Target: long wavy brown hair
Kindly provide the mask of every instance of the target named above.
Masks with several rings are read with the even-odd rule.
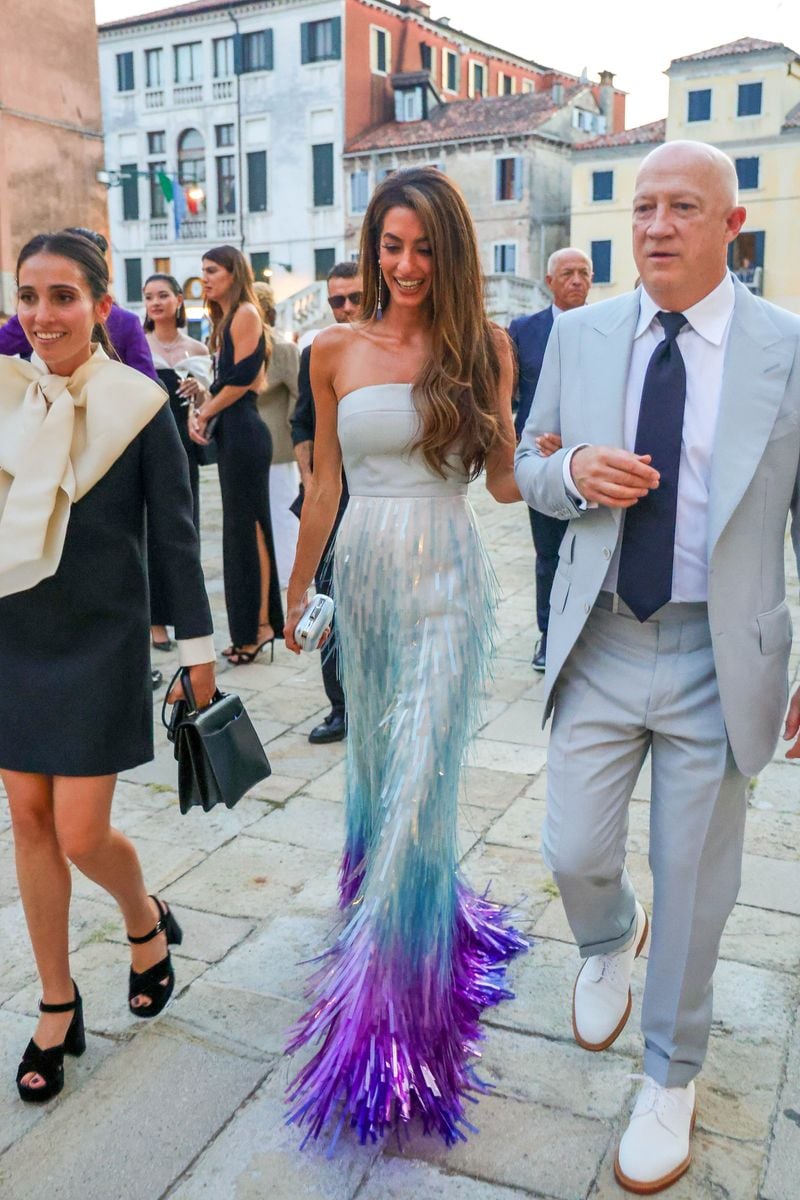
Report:
[[[471,480],[480,474],[490,453],[503,438],[494,403],[500,379],[500,364],[495,340],[497,329],[487,318],[483,301],[484,284],[475,231],[467,205],[459,188],[435,167],[404,169],[386,178],[374,191],[361,228],[360,265],[364,288],[363,320],[376,319],[379,305],[386,311],[391,303],[379,269],[379,245],[387,212],[396,206],[414,210],[425,230],[432,252],[432,281],[429,314],[433,350],[414,382],[414,402],[420,417],[420,431],[413,448],[421,450],[430,468],[446,477],[446,460],[453,452],[460,457]]]
[[[231,291],[231,303],[226,315],[216,301],[206,301],[206,309],[209,315],[212,327],[209,342],[210,351],[214,353],[221,347],[224,334],[229,326],[238,307],[245,302],[251,303],[260,315],[261,309],[254,288],[254,279],[250,265],[240,250],[230,245],[223,245],[212,248],[203,254],[203,259],[216,263],[231,273],[233,280]]]

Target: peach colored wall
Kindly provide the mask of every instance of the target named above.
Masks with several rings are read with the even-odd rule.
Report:
[[[8,311],[12,299],[12,280],[16,254],[27,238],[40,231],[72,224],[86,226],[108,232],[106,189],[96,182],[96,172],[104,165],[94,6],[93,0],[60,0],[55,9],[51,0],[3,0],[3,45],[0,63],[0,311]]]

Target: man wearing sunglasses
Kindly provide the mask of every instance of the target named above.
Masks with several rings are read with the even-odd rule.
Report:
[[[313,445],[315,429],[315,408],[310,383],[310,359],[313,342],[302,350],[300,362],[297,405],[292,420],[292,438],[303,485],[307,485],[313,470]],[[332,709],[325,720],[311,730],[309,741],[314,745],[342,740],[346,735],[346,717],[345,698],[338,671],[334,643],[336,622],[321,661],[324,688]],[[362,300],[362,284],[357,262],[340,262],[332,268],[327,279],[328,303],[336,323],[350,323],[360,316]],[[333,597],[333,562],[326,546],[315,582],[318,591]],[[349,497],[345,478],[343,473],[340,505],[329,546],[335,536]]]

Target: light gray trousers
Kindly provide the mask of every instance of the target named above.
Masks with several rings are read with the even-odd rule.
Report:
[[[684,1086],[698,1073],[704,1061],[712,1017],[712,981],[722,933],[740,886],[747,780],[734,763],[724,728],[705,604],[668,604],[642,625],[632,616],[594,608],[558,680],[547,768],[547,812],[543,836],[543,855],[558,885],[569,922],[583,957],[619,950],[630,939],[635,921],[635,894],[624,866],[630,796],[649,748],[652,762],[649,859],[654,889],[650,950],[642,1014],[645,1071],[663,1086]]]

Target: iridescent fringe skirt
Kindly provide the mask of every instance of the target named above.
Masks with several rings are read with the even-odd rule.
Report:
[[[476,726],[492,649],[496,587],[465,495],[417,498],[352,497],[338,535],[335,563],[337,637],[348,712],[346,836],[340,883],[340,902],[347,925],[324,956],[308,988],[311,1006],[292,1032],[289,1053],[311,1042],[320,1046],[289,1087],[290,1121],[307,1126],[306,1140],[330,1128],[334,1141],[343,1127],[355,1127],[362,1142],[404,1127],[417,1115],[425,1132],[438,1132],[449,1146],[474,1128],[464,1115],[469,1093],[485,1090],[471,1066],[481,1039],[480,1012],[512,996],[505,984],[505,962],[527,946],[501,907],[472,892],[458,875],[457,814],[459,780],[467,743]]]

